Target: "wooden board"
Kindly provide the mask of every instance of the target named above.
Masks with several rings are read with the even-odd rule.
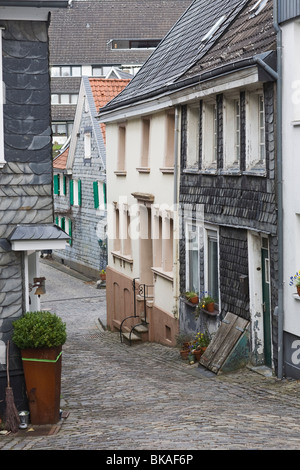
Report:
[[[221,369],[228,356],[245,330],[248,325],[248,321],[229,312],[228,312],[221,324],[214,338],[200,359],[200,364],[217,374]]]

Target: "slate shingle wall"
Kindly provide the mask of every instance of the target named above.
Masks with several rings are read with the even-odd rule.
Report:
[[[0,396],[4,396],[2,386],[6,385],[6,367],[2,365],[3,345],[12,336],[12,322],[22,314],[24,309],[23,286],[23,258],[22,253],[10,251],[10,245],[5,241],[17,224],[53,223],[51,130],[50,119],[50,81],[48,63],[48,24],[43,22],[17,21],[0,21],[3,28],[3,79],[5,84],[6,100],[4,104],[4,135],[6,164],[0,171]],[[18,355],[12,343],[10,367],[13,373],[13,388],[15,378],[22,369]]]
[[[74,160],[72,178],[81,180],[82,202],[82,206],[78,207],[74,206],[70,207],[69,196],[69,184],[67,184],[67,189],[68,193],[66,197],[60,196],[55,196],[55,209],[57,214],[65,215],[72,218],[72,247],[67,246],[64,251],[56,251],[55,255],[66,260],[66,262],[74,267],[78,262],[77,269],[84,270],[91,268],[98,271],[106,268],[106,252],[100,249],[98,239],[103,239],[104,227],[106,224],[106,218],[100,218],[99,213],[94,207],[93,185],[93,181],[101,181],[100,168],[103,164],[99,155],[93,129],[92,132],[92,150],[91,159],[84,160],[84,128],[92,129],[92,123],[89,113],[83,113],[80,128],[80,135],[77,141]]]
[[[247,230],[251,229],[269,234],[271,268],[271,305],[273,309],[277,302],[276,294],[277,286],[276,264],[278,256],[277,250],[275,156],[275,137],[274,92],[273,84],[269,83],[264,85],[266,138],[267,172],[266,176],[249,175],[242,171],[240,176],[222,174],[223,151],[222,116],[221,112],[222,104],[222,96],[217,96],[218,118],[218,124],[221,128],[218,144],[218,174],[212,175],[184,171],[186,158],[186,138],[187,134],[186,107],[182,108],[181,170],[180,193],[180,202],[183,207],[187,204],[203,204],[204,208],[205,220],[219,227],[220,277],[220,283],[222,303],[222,315],[229,311],[249,320],[249,310],[248,299],[242,291],[240,285],[239,276],[248,275],[248,263]],[[241,124],[242,159],[241,170],[245,170],[245,105],[245,94],[242,90],[241,97],[241,111],[242,117]],[[185,267],[185,242],[183,236],[180,245],[180,264]],[[185,291],[185,270],[181,270],[181,291]],[[202,128],[200,119],[200,163],[201,161],[201,138]]]

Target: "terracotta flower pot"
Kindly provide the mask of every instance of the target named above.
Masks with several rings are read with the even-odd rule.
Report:
[[[189,301],[190,302],[193,304],[198,304],[199,302],[199,297],[197,296],[190,298]]]
[[[100,274],[100,280],[106,280],[106,274]]]
[[[210,302],[212,303],[207,304],[205,308],[208,312],[214,312],[214,302]]]
[[[187,349],[188,350],[181,350],[180,353],[182,359],[188,359],[188,357],[190,353],[191,352]]]
[[[61,354],[62,350],[62,346],[49,348],[25,349],[21,351],[26,388],[30,412],[30,418],[31,424],[39,425],[48,424],[55,424],[59,421],[61,382],[61,375],[62,359]]]
[[[297,293],[300,297],[300,286],[297,286]]]

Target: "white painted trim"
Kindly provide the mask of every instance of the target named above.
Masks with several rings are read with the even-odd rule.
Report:
[[[108,123],[145,115],[157,112],[168,108],[202,99],[214,94],[224,93],[238,88],[247,87],[257,84],[259,80],[257,67],[253,66],[241,71],[230,74],[193,85],[181,90],[168,92],[151,99],[141,100],[135,103],[123,106],[121,102],[119,108],[111,111],[104,112],[100,112],[100,117],[99,122]]]
[[[28,251],[30,250],[37,251],[53,249],[59,250],[60,249],[64,249],[66,245],[66,240],[64,239],[62,240],[29,240],[11,241],[12,249],[12,251]]]

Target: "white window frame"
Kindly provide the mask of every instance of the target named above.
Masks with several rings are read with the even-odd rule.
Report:
[[[202,170],[217,170],[217,108],[216,102],[208,101],[203,101],[202,120]]]
[[[264,97],[263,90],[261,89],[252,92],[247,91],[246,100],[246,171],[259,171],[266,170],[266,160],[265,137],[265,116]],[[261,127],[260,123],[261,117],[263,120],[263,126]],[[260,108],[261,100],[263,104],[263,109]]]
[[[186,258],[185,262],[186,266],[186,291],[193,291],[200,294],[200,274],[201,276],[200,267],[200,256],[201,244],[203,244],[202,230],[202,226],[197,221],[189,219],[185,221],[185,234],[186,240],[185,244],[186,248]],[[191,268],[190,264],[191,260],[191,251],[195,250],[198,252],[198,266],[196,275],[197,277],[197,283],[193,282],[190,276]],[[190,233],[192,233],[196,235],[191,239]]]
[[[4,29],[0,27],[0,50],[1,54],[0,59],[0,78],[1,82],[0,87],[0,169],[1,167],[2,169],[6,162],[5,160],[4,147],[4,111],[5,89],[5,85],[3,81],[3,73],[2,52],[2,31]]]
[[[84,158],[87,159],[91,159],[91,152],[92,148],[91,139],[91,132],[85,132],[84,135]]]
[[[238,94],[234,96],[224,96],[223,108],[224,136],[224,169],[228,171],[229,170],[240,170],[241,147],[240,143],[241,121],[241,115],[240,98]]]
[[[204,230],[204,283],[205,291],[207,292],[215,298],[216,303],[219,303],[220,293],[220,267],[219,244],[219,232],[218,227],[205,225]],[[209,246],[210,239],[216,241],[217,245],[217,271],[218,269],[217,277],[218,275],[217,284],[217,288],[218,292],[216,297],[211,287],[210,272]]]
[[[200,117],[200,103],[195,103],[187,106],[187,141],[186,168],[191,169],[199,169],[199,139]]]

